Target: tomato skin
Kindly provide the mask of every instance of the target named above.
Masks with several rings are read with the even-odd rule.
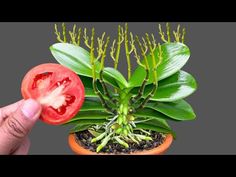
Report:
[[[46,63],[37,66],[31,69],[25,76],[22,81],[21,88],[21,92],[24,99],[32,98],[38,101],[42,106],[42,112],[40,118],[43,122],[53,125],[58,125],[62,124],[66,122],[75,116],[79,111],[83,104],[85,97],[85,92],[83,84],[78,75],[69,69],[59,64],[51,63]]]

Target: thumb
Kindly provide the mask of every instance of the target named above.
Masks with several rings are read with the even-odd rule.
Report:
[[[39,103],[32,99],[27,99],[29,100],[24,101],[22,105],[15,112],[5,119],[5,121],[0,128],[0,154],[9,154],[19,147],[18,146],[22,143],[29,132],[32,128],[39,117],[41,113],[41,107]]]

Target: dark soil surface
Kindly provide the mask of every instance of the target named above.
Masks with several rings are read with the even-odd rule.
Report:
[[[117,143],[113,143],[111,140],[99,153],[113,153],[115,154],[128,153],[146,150],[149,150],[159,146],[160,145],[164,142],[165,137],[161,134],[153,131],[152,133],[151,131],[151,136],[153,140],[154,141],[141,141],[139,144],[139,145],[136,143],[127,143],[129,144],[129,148],[125,148],[121,145]],[[76,137],[77,143],[78,143],[85,148],[91,150],[89,151],[96,152],[97,145],[101,142],[95,143],[91,143],[91,139],[94,137],[92,135],[88,130],[76,133]]]

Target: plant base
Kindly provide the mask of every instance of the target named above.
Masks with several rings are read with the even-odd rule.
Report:
[[[76,154],[81,155],[160,155],[165,153],[170,146],[173,140],[173,136],[170,134],[166,135],[166,136],[162,143],[158,146],[152,149],[148,150],[144,150],[136,151],[128,153],[105,153],[101,152],[99,153],[93,152],[86,148],[82,146],[80,142],[78,142],[78,139],[76,134],[70,134],[68,138],[69,144],[71,148]]]

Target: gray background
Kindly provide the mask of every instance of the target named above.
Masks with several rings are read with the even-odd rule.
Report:
[[[197,120],[189,122],[170,123],[177,134],[177,139],[172,145],[167,154],[236,154],[236,142],[235,137],[236,131],[235,102],[235,71],[236,61],[235,57],[236,43],[236,23],[180,23],[188,29],[187,30],[186,43],[191,48],[191,58],[183,69],[196,77],[199,87],[197,91],[187,99],[194,109],[197,115]],[[53,58],[49,50],[49,46],[56,42],[55,37],[53,23],[0,23],[0,90],[0,107],[7,105],[21,99],[20,88],[21,81],[26,72],[34,66],[42,63],[51,62],[56,62]],[[73,154],[68,146],[67,141],[68,132],[70,127],[56,126],[46,125],[39,120],[30,135],[32,146],[31,144],[30,154]],[[98,33],[105,31],[110,35],[114,37],[116,35],[117,23],[75,23],[83,27],[95,27]],[[137,34],[144,34],[144,32],[152,32],[157,35],[157,23],[129,23],[130,30]],[[123,60],[121,70],[125,73],[126,60]],[[177,23],[171,23],[173,27]]]

